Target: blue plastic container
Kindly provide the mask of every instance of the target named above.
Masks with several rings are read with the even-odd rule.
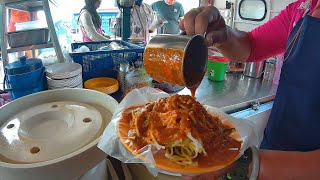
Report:
[[[47,89],[46,77],[45,73],[45,69],[40,59],[28,59],[24,56],[18,59],[21,60],[7,65],[6,65],[5,69],[4,90],[10,92],[11,98],[16,99],[26,95],[42,91]]]
[[[117,70],[121,62],[128,62],[132,63],[139,59],[143,58],[144,47],[139,46],[134,44],[123,41],[117,40],[113,41],[90,42],[80,43],[72,43],[71,45],[72,51],[82,46],[87,46],[90,50],[90,52],[70,53],[70,55],[74,62],[78,63],[82,65],[82,71],[83,81],[93,78],[100,77],[107,77],[116,78]],[[120,44],[128,47],[128,49],[116,50],[98,50],[102,47],[108,46],[112,42],[116,42]]]

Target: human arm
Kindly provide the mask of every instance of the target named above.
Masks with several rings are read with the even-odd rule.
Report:
[[[209,46],[215,45],[216,48],[226,57],[231,60],[240,62],[249,61],[258,61],[280,53],[284,51],[287,39],[289,26],[290,26],[289,6],[276,17],[265,24],[248,33],[246,32],[235,30],[227,26],[219,12],[219,10],[212,6],[202,7],[191,10],[184,16],[184,20],[180,24],[180,28],[185,29],[188,35],[201,34],[206,33],[206,39]]]
[[[291,180],[300,179],[320,179],[320,150],[318,150],[307,152],[285,151],[265,150],[258,150],[259,158],[259,165],[258,180],[284,179],[293,179]],[[188,180],[217,179],[222,176],[228,173],[233,174],[238,174],[237,170],[244,171],[240,169],[244,167],[237,167],[237,162],[233,165],[228,167],[222,170],[197,176],[184,176],[184,179]],[[248,168],[248,172],[247,177],[249,178],[251,175],[251,170],[252,166],[250,165]],[[238,170],[233,168],[241,168]]]
[[[320,150],[313,151],[307,152],[282,151],[261,150],[259,151],[260,163],[260,169],[258,177],[258,180],[281,179],[320,179]]]
[[[104,41],[109,39],[105,37],[97,32],[93,23],[92,18],[89,12],[85,11],[83,12],[82,12],[79,19],[80,23],[80,26],[82,26],[84,32],[87,37],[93,41]]]
[[[218,47],[216,47],[224,56],[235,61],[245,61],[249,57],[251,50],[251,43],[248,34],[245,32],[234,30],[226,25],[223,18],[220,14],[218,9],[212,6],[207,6],[194,9],[185,14],[184,19],[180,23],[180,28],[187,31],[187,35],[202,34],[206,34],[206,38],[208,46],[220,44],[222,44]]]

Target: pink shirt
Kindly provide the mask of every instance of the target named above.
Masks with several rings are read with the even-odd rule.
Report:
[[[274,18],[263,25],[257,28],[250,32],[249,31],[249,36],[251,40],[252,46],[251,52],[250,56],[247,61],[257,61],[264,60],[272,56],[284,53],[288,37],[291,31],[295,25],[303,16],[306,10],[306,4],[309,0],[297,0],[297,1],[288,5],[285,9],[281,11],[279,15]],[[312,0],[311,6],[311,10],[314,8],[318,0]]]

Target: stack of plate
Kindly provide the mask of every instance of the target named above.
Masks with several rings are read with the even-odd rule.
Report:
[[[90,89],[94,90],[108,94],[111,94],[119,90],[119,84],[117,80],[112,78],[102,77],[99,78],[95,78],[87,80],[84,84],[84,85],[86,89]]]
[[[145,40],[141,37],[130,37],[128,38],[129,42],[134,43],[143,43],[143,40]]]
[[[76,63],[58,63],[50,66],[46,69],[47,75],[48,88],[51,89],[73,88],[83,88],[82,81],[82,67],[80,64]]]

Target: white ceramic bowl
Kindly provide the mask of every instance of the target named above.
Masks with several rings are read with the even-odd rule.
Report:
[[[82,81],[81,83],[77,85],[72,87],[70,86],[64,87],[60,87],[48,86],[48,89],[51,90],[61,89],[68,88],[83,88],[83,86]]]
[[[26,164],[19,164],[0,159],[0,169],[1,179],[6,180],[19,180],[23,179],[42,180],[44,179],[49,180],[64,180],[77,179],[106,158],[106,155],[96,146],[101,136],[96,136],[92,141],[80,148],[60,157],[45,161]],[[0,127],[7,127],[11,124],[4,124],[13,117],[26,110],[27,109],[49,103],[65,101],[76,102],[93,106],[100,112],[105,122],[105,126],[108,124],[111,118],[106,116],[106,111],[113,114],[115,109],[118,104],[111,96],[95,91],[75,88],[76,89],[63,89],[47,91],[42,92],[26,96],[18,99],[0,108]],[[25,130],[29,131],[32,126],[25,126]],[[30,133],[28,138],[32,139],[31,135],[38,135]],[[32,131],[35,133],[44,133],[41,131]],[[58,120],[62,117],[53,115],[53,117],[57,117]],[[59,135],[62,139],[66,137]],[[29,122],[36,123],[31,121]]]
[[[63,79],[73,77],[79,75],[82,71],[82,67],[80,64],[76,63],[57,63],[52,65],[50,65],[47,69],[46,67],[47,76],[53,79]]]
[[[74,87],[80,84],[81,82],[82,84],[82,73],[80,73],[80,74],[74,77],[73,77],[66,79],[60,79],[58,80],[52,79],[49,77],[47,77],[47,79],[48,85],[50,89],[60,88],[67,87]],[[51,87],[53,88],[50,88]]]

